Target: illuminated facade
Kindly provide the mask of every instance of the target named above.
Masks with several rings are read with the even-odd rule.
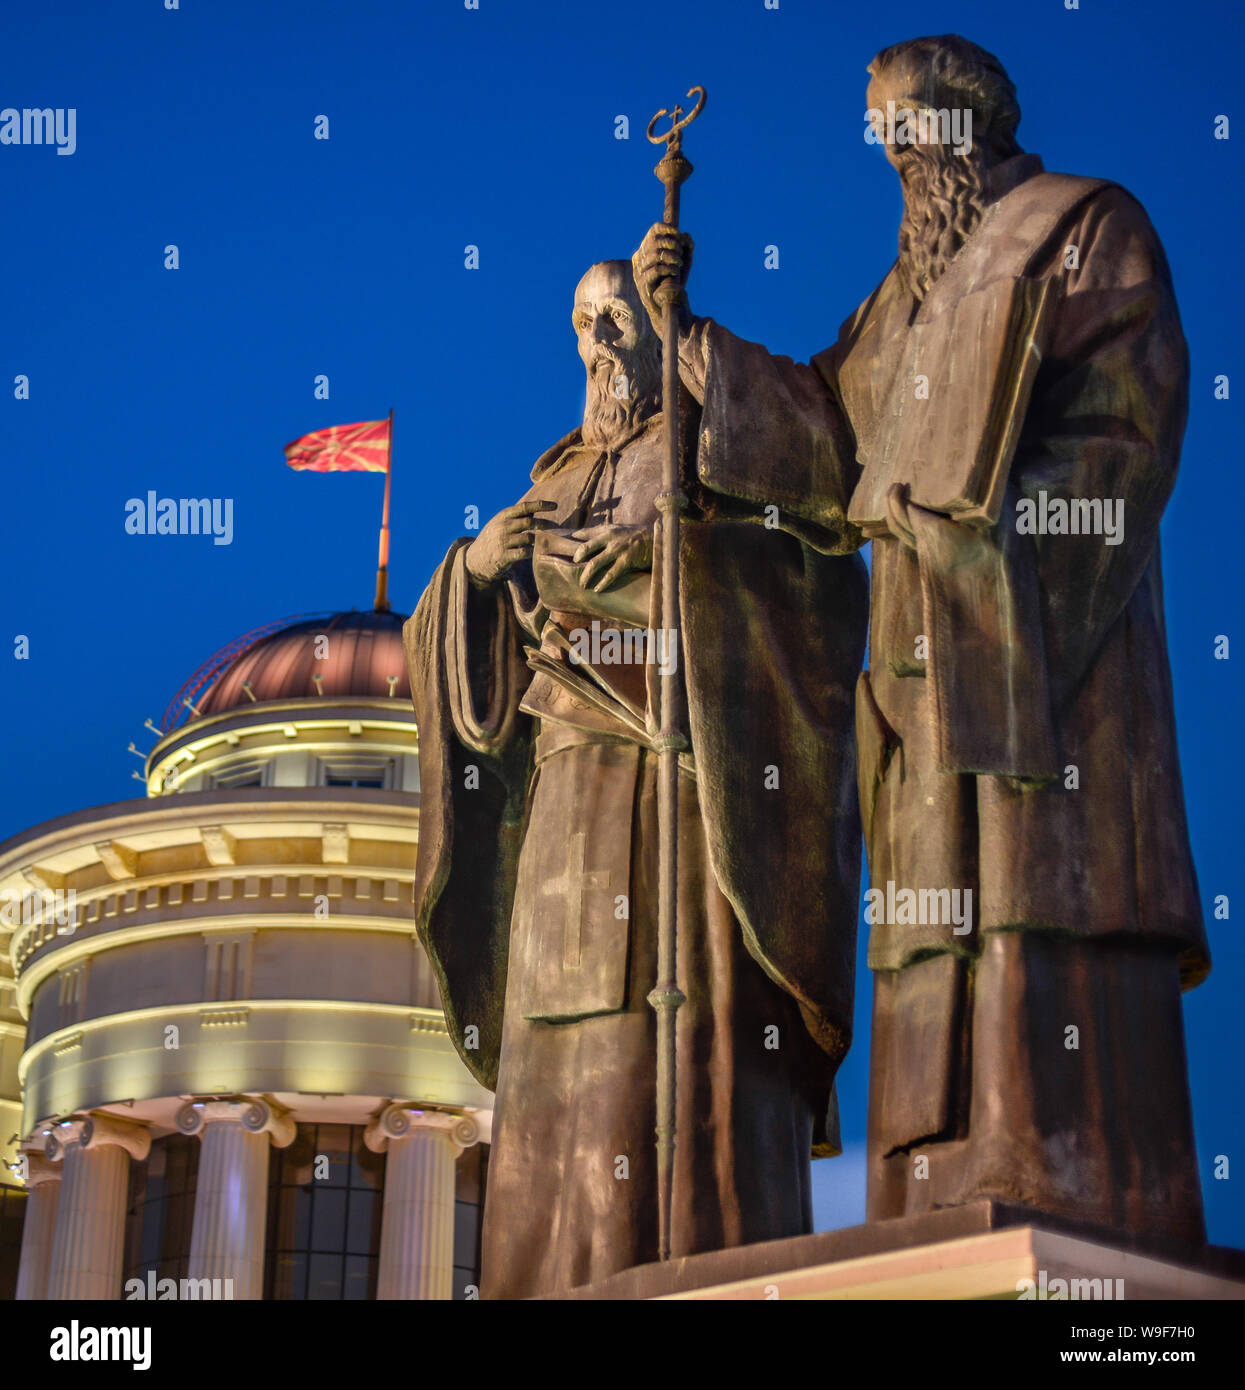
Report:
[[[0,843],[0,887],[9,970],[0,983],[0,1103],[7,1108],[6,1212],[26,1189],[17,1298],[140,1297],[166,1279],[217,1280],[237,1298],[450,1298],[474,1284],[492,1097],[472,1079],[449,1042],[430,965],[414,934],[411,895],[418,827],[418,744],[401,642],[401,616],[373,611],[317,617],[232,645],[177,702],[146,761],[147,797],[68,814]]]

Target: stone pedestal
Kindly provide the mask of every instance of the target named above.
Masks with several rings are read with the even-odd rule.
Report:
[[[201,1135],[202,1145],[198,1168],[188,1278],[213,1280],[213,1297],[262,1300],[270,1146],[285,1147],[295,1138],[296,1126],[288,1115],[279,1114],[263,1099],[243,1097],[227,1101],[190,1102],[178,1111],[176,1122],[181,1133]]]
[[[573,1300],[686,1299],[711,1300],[1013,1300],[1124,1301],[1145,1299],[1210,1300],[1245,1298],[1245,1251],[1144,1240],[988,1200],[966,1206],[804,1236],[727,1249],[636,1267],[561,1296]]]
[[[480,1140],[480,1130],[472,1117],[391,1104],[365,1131],[365,1142],[374,1152],[387,1152],[377,1297],[381,1300],[450,1300],[453,1290],[455,1163],[460,1153]]]
[[[1029,1226],[985,1235],[739,1280],[732,1283],[661,1295],[664,1299],[701,1300],[780,1300],[899,1301],[994,1300],[1022,1301],[1235,1300],[1245,1298],[1245,1281],[1217,1271],[1191,1268],[1138,1253]]]
[[[61,1165],[50,1162],[40,1154],[24,1148],[22,1154],[27,1176],[27,1192],[16,1297],[17,1301],[47,1300],[48,1286],[63,1169]]]
[[[48,1300],[116,1299],[120,1297],[130,1158],[144,1159],[151,1146],[146,1128],[95,1113],[58,1124],[47,1140],[45,1157],[64,1166],[50,1264],[47,1295]]]

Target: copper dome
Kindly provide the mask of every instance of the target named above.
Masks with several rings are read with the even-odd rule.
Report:
[[[258,702],[308,698],[389,697],[410,700],[410,688],[402,640],[405,615],[389,612],[351,611],[294,622],[245,645],[223,668],[204,694],[193,701],[200,715],[206,716]],[[318,637],[327,638],[323,656],[316,654]]]

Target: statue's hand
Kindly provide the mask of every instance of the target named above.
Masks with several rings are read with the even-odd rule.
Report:
[[[482,587],[494,584],[507,575],[515,565],[531,557],[535,532],[553,523],[547,518],[538,517],[536,513],[557,507],[553,501],[530,499],[503,510],[491,519],[466,551],[465,562],[472,579]]]
[[[584,538],[573,554],[573,562],[581,565],[579,580],[583,589],[604,592],[630,572],[651,571],[653,555],[653,538],[651,529],[646,527],[603,526],[590,533],[578,533]]]
[[[886,500],[886,520],[889,533],[910,549],[916,551],[916,540],[907,511],[909,489],[906,484],[894,484],[889,489]]]
[[[662,311],[656,300],[656,291],[664,281],[674,278],[682,291],[690,274],[693,250],[692,238],[667,224],[659,223],[652,226],[632,259],[633,275],[638,294],[659,337],[662,330]],[[684,307],[684,320],[689,315]]]

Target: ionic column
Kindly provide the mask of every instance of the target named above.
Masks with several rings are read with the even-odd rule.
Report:
[[[42,1155],[42,1145],[35,1151],[23,1145],[22,1156],[25,1168],[27,1193],[16,1297],[20,1301],[47,1300],[49,1276],[63,1169],[62,1165],[50,1162]]]
[[[122,1121],[110,1115],[94,1114],[59,1123],[46,1141],[45,1157],[64,1166],[53,1244],[47,1294],[48,1300],[116,1299],[120,1298],[130,1159],[142,1160],[150,1150],[150,1135],[144,1126]]]
[[[472,1117],[391,1104],[365,1131],[365,1144],[375,1152],[387,1151],[377,1297],[381,1300],[449,1300],[452,1296],[455,1180],[455,1163],[459,1154],[479,1141],[481,1131]]]
[[[176,1125],[183,1134],[200,1134],[201,1141],[188,1272],[190,1279],[219,1279],[227,1297],[231,1281],[233,1299],[262,1300],[270,1146],[285,1148],[295,1137],[297,1127],[288,1114],[278,1112],[262,1098],[242,1097],[232,1100],[187,1103],[177,1112]]]

